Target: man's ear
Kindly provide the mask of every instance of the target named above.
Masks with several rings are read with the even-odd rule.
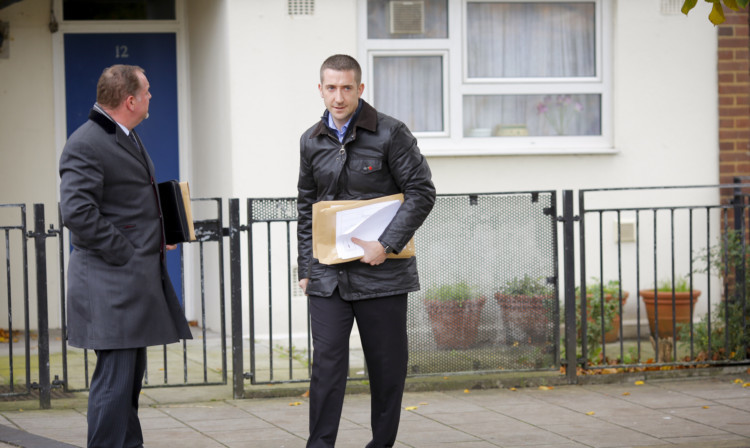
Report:
[[[318,88],[320,93],[320,96],[323,97],[323,93],[322,86],[321,84],[318,84]]]
[[[358,97],[362,97],[361,96],[363,92],[365,87],[364,83],[360,83],[360,84],[358,88]]]

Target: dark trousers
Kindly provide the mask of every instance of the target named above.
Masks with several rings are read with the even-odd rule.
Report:
[[[337,288],[331,297],[309,296],[312,334],[314,350],[310,391],[310,437],[307,443],[308,448],[334,447],[342,411],[349,365],[349,339],[355,318],[358,327],[368,370],[371,395],[371,423],[373,438],[367,448],[391,447],[395,442],[398,429],[408,360],[408,346],[406,330],[407,294],[356,301],[342,301]]]
[[[146,348],[141,348],[115,350],[96,350],[97,359],[96,366],[91,382],[89,395],[87,416],[88,426],[88,448],[130,448],[143,447],[143,438],[138,415],[138,401],[146,366]]]

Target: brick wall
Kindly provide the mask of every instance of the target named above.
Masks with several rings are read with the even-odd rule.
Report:
[[[750,176],[750,70],[749,51],[750,37],[748,29],[748,10],[736,12],[724,7],[726,21],[718,27],[718,69],[719,109],[720,183],[725,184],[732,183],[735,176]]]

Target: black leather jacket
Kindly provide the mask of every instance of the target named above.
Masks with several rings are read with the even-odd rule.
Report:
[[[300,280],[308,277],[307,294],[329,297],[338,285],[341,297],[348,301],[401,294],[418,290],[419,284],[415,257],[404,259],[387,259],[382,265],[374,266],[357,261],[333,265],[322,265],[312,255],[312,205],[318,201],[331,200],[362,200],[400,193],[404,193],[404,201],[394,218],[379,239],[398,252],[406,245],[431,211],[435,201],[435,191],[428,164],[418,149],[416,139],[402,122],[379,112],[360,98],[360,104],[353,118],[343,144],[339,142],[336,132],[327,126],[328,115],[302,135],[300,142],[300,170],[298,186],[298,267]]]

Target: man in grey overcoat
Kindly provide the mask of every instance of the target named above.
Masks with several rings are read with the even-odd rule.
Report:
[[[142,68],[136,66],[116,65],[104,70],[97,84],[97,100],[86,122],[71,135],[64,147],[60,161],[60,203],[64,225],[70,229],[73,249],[69,260],[67,294],[67,337],[70,345],[96,351],[97,363],[91,380],[88,407],[88,447],[124,448],[143,447],[143,438],[138,417],[138,400],[146,366],[146,347],[171,343],[192,337],[183,311],[167,273],[163,224],[153,164],[133,129],[147,117],[150,99],[149,84]]]

